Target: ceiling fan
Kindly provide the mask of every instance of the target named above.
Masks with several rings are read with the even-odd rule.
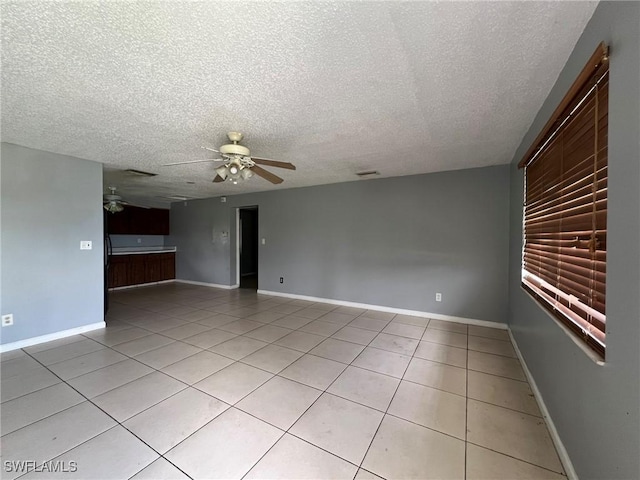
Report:
[[[238,143],[243,139],[243,134],[238,132],[230,132],[226,135],[232,143],[223,145],[217,150],[207,147],[201,147],[207,150],[219,153],[221,158],[215,159],[199,160],[166,164],[162,166],[169,166],[193,163],[208,162],[224,162],[224,164],[214,170],[218,173],[212,182],[218,183],[227,180],[235,184],[240,180],[245,180],[250,178],[255,174],[274,184],[282,183],[283,179],[259,166],[262,165],[293,170],[297,168],[291,163],[283,162],[250,156],[250,150],[246,147]]]
[[[112,213],[117,213],[123,210],[125,205],[138,206],[142,208],[151,208],[146,206],[140,205],[134,205],[124,200],[123,200],[121,196],[116,194],[116,187],[108,187],[110,193],[103,196],[103,207],[107,212]]]

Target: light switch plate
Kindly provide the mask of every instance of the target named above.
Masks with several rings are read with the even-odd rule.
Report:
[[[80,244],[80,249],[83,250],[91,250],[92,248],[92,241],[81,241]]]

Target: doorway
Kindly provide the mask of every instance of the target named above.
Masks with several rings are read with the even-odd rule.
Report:
[[[258,224],[258,206],[252,207],[244,207],[239,209],[238,235],[239,275],[239,287],[245,289],[258,290],[258,247],[259,243]]]

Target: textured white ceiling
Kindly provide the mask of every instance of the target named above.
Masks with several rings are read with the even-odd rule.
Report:
[[[208,196],[356,180],[355,171],[378,169],[382,176],[396,176],[508,163],[546,97],[596,6],[596,2],[347,2],[89,2],[2,1],[2,141],[98,161],[105,164],[105,184],[115,184],[123,196],[152,204],[163,203],[162,195]],[[228,130],[242,131],[253,155],[295,163],[297,172],[268,168],[286,180],[277,187],[257,177],[239,185],[213,184],[213,162],[164,168],[162,164],[208,157],[200,145],[216,147],[223,143]],[[159,173],[155,178],[141,178],[121,173],[127,167]]]

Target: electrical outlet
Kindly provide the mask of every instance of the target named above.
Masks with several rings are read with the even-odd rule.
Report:
[[[139,244],[143,243],[142,242],[141,238],[137,238],[137,243]]]
[[[9,326],[13,325],[14,321],[13,316],[13,314],[5,314],[7,315],[2,315],[2,327]]]
[[[283,284],[284,282],[284,277],[280,277],[280,284]]]
[[[441,302],[442,300],[442,294],[440,293],[436,293],[435,298],[437,302]]]

